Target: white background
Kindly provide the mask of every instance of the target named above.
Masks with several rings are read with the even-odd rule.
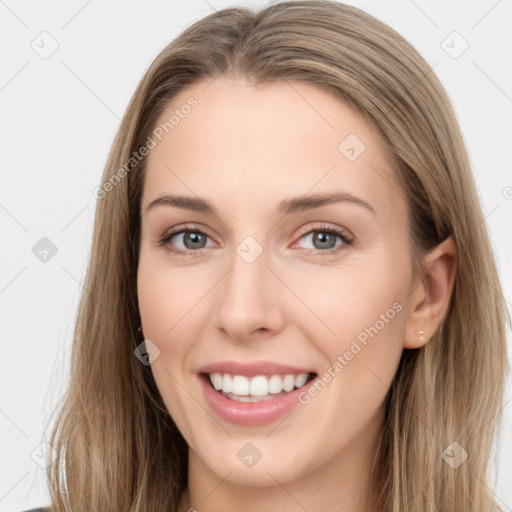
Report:
[[[125,109],[144,71],[162,48],[193,22],[218,9],[235,5],[259,8],[266,2],[231,2],[196,0],[181,4],[169,1],[119,1],[79,0],[56,2],[0,0],[0,46],[3,54],[0,72],[0,127],[1,161],[0,216],[2,239],[0,274],[1,346],[0,369],[0,511],[17,511],[49,503],[44,471],[31,459],[31,453],[49,434],[49,415],[67,385],[72,331],[89,252],[96,201],[91,192],[99,184],[106,158]],[[454,105],[466,141],[496,253],[507,300],[511,306],[512,214],[512,142],[512,73],[510,56],[512,48],[512,2],[508,0],[455,1],[407,0],[378,2],[348,1],[391,25],[417,48],[441,79]],[[498,454],[496,496],[504,509],[512,512],[512,395],[509,377]],[[456,59],[447,54],[441,43],[455,30],[470,44],[467,50]],[[30,47],[45,30],[59,43],[56,51],[44,60]],[[45,235],[57,246],[58,252],[45,264],[32,254],[32,247]],[[451,37],[455,51],[461,48],[462,40]]]

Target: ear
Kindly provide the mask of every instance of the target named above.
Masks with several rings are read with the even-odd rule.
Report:
[[[449,237],[426,255],[423,260],[425,274],[416,277],[410,296],[410,311],[407,321],[404,339],[404,347],[409,349],[418,348],[426,344],[441,324],[445,317],[449,306],[454,284],[457,266],[457,253],[453,239]]]

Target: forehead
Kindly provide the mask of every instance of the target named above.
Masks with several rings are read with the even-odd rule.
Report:
[[[142,204],[141,208],[161,193],[183,194],[199,196],[222,208],[262,210],[276,205],[284,198],[316,193],[343,191],[359,196],[372,205],[380,215],[388,218],[392,210],[405,210],[405,201],[397,179],[394,160],[377,133],[360,113],[338,98],[311,84],[300,82],[277,82],[255,85],[240,79],[221,78],[199,82],[181,91],[169,104],[157,123],[159,137],[152,136],[156,145],[148,155]]]

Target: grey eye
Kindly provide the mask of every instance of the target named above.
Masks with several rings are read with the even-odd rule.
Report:
[[[190,231],[183,231],[172,236],[171,240],[178,237],[183,237],[183,241],[184,247],[180,247],[182,248],[192,250],[197,249],[201,249],[205,247],[208,236],[201,232],[188,230]]]
[[[326,249],[333,249],[336,245],[336,239],[341,237],[339,235],[323,230],[314,230],[309,233],[303,236],[301,240],[309,237],[311,242],[313,243],[313,247],[305,247],[319,250]]]

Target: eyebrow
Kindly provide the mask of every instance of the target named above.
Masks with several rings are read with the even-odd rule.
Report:
[[[344,192],[339,192],[335,193],[321,193],[288,199],[281,201],[278,207],[278,212],[283,215],[287,215],[320,207],[325,205],[342,202],[346,202],[360,206],[376,214],[374,208],[368,203],[360,198]],[[173,195],[174,194],[166,194],[156,198],[145,207],[145,213],[158,206],[170,206],[193,211],[205,214],[218,215],[214,207],[207,201],[198,197]]]

